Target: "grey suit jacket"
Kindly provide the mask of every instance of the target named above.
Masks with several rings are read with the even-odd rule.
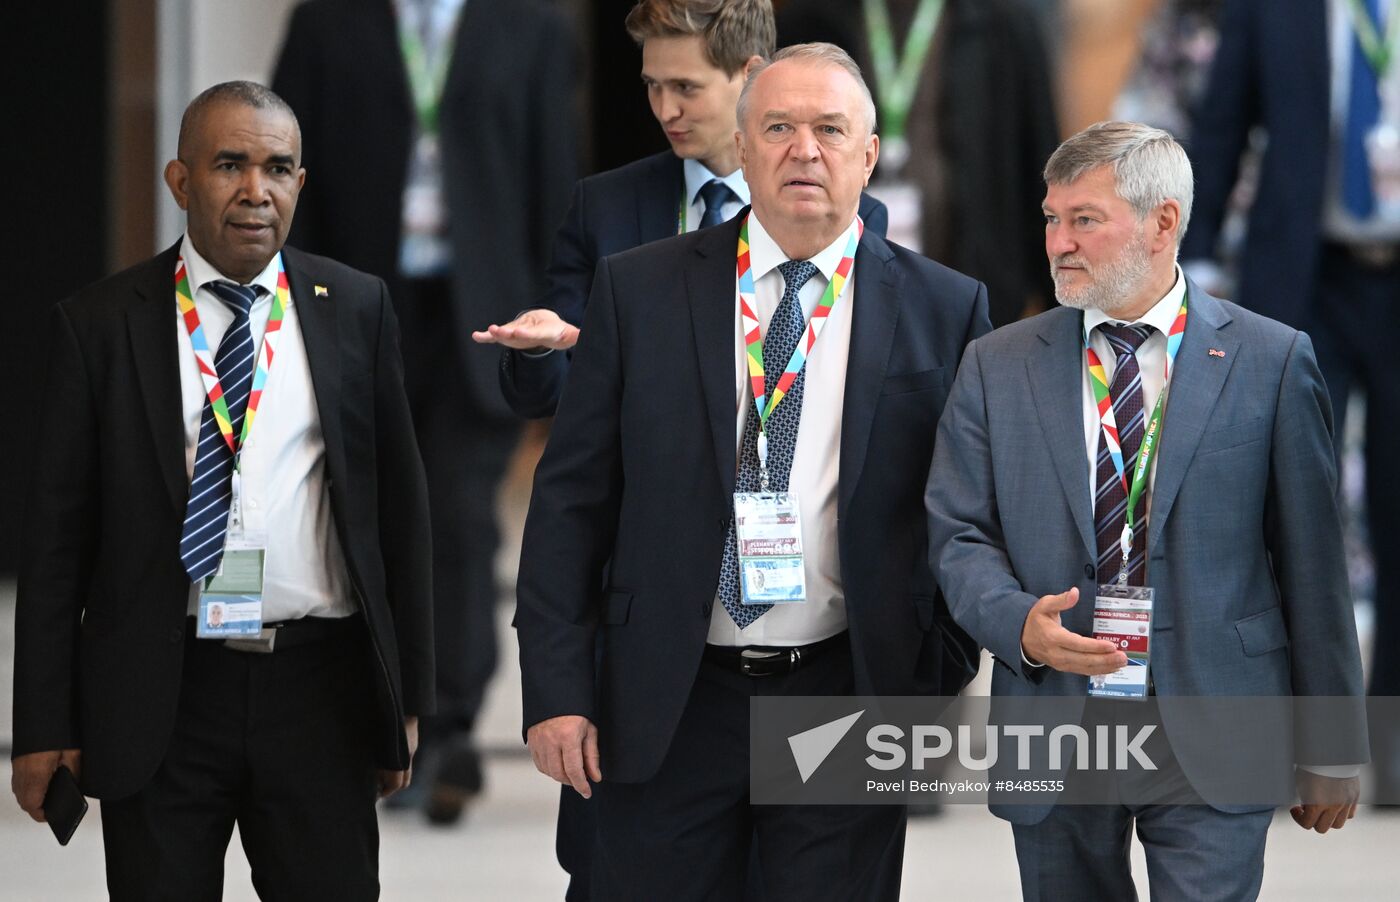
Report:
[[[1343,554],[1328,396],[1307,335],[1209,295],[1188,281],[1190,311],[1169,390],[1149,517],[1148,582],[1155,590],[1151,664],[1166,731],[1188,777],[1199,790],[1210,782],[1204,749],[1183,748],[1174,735],[1170,696],[1360,696],[1359,655]],[[1085,696],[1085,677],[1021,664],[1020,635],[1027,613],[1039,597],[1079,587],[1081,602],[1061,616],[1066,629],[1090,635],[1096,557],[1083,418],[1082,312],[1062,307],[997,330],[971,344],[961,365],[938,435],[926,492],[932,564],[955,621],[997,657],[994,696]],[[1280,736],[1280,761],[1321,765],[1366,761],[1364,730],[1349,739],[1340,761],[1336,742],[1319,743],[1301,724]],[[1049,805],[999,814],[1033,824],[1049,810]]]

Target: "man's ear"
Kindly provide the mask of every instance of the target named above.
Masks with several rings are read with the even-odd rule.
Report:
[[[167,163],[163,173],[165,181],[177,205],[183,210],[188,210],[187,202],[188,198],[187,186],[189,177],[189,169],[181,160],[173,159]]]

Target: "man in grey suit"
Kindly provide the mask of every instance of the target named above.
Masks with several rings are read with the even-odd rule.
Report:
[[[926,493],[933,565],[955,620],[996,657],[993,696],[1086,696],[1091,677],[1117,673],[1129,663],[1116,643],[1091,637],[1094,600],[1104,584],[1153,588],[1151,660],[1139,687],[1143,696],[1358,696],[1362,675],[1341,544],[1328,396],[1307,335],[1201,292],[1176,266],[1176,252],[1190,214],[1193,175],[1183,150],[1166,132],[1133,123],[1101,123],[1065,141],[1046,164],[1045,241],[1060,307],[972,342],[964,358],[939,430]],[[1153,898],[1252,899],[1259,891],[1271,809],[1265,805],[1054,805],[993,805],[993,812],[1012,822],[1025,899],[1135,899],[1128,852],[1133,825],[1146,851]],[[1338,829],[1356,812],[1358,762],[1366,761],[1364,731],[1324,741],[1304,723],[1282,755],[1295,764],[1300,803],[1291,814],[1304,829]],[[1178,767],[1192,786],[1209,776],[1179,748]],[[1163,742],[1170,746],[1186,732],[1164,712]],[[1145,434],[1147,469],[1135,475]]]

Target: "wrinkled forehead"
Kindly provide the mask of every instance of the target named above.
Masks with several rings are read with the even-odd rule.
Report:
[[[300,148],[300,129],[295,117],[283,109],[274,106],[260,107],[232,100],[215,102],[193,112],[194,120],[188,125],[190,152],[198,154],[214,154],[231,149],[251,153],[255,151],[270,155],[290,155],[299,160]]]
[[[775,113],[784,113],[806,121],[840,116],[855,122],[861,121],[863,101],[862,92],[852,76],[842,68],[832,63],[818,60],[786,59],[773,64],[759,73],[752,88],[749,109],[760,120]]]

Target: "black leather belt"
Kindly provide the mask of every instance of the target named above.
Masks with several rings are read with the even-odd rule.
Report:
[[[362,618],[356,615],[340,618],[309,617],[263,624],[260,635],[223,639],[223,645],[230,650],[253,653],[268,653],[285,650],[351,634],[358,626]],[[194,618],[190,616],[187,620],[189,636],[195,633]]]
[[[815,658],[849,641],[847,631],[812,644],[800,646],[775,647],[761,646],[737,647],[706,645],[703,658],[706,662],[753,677],[761,677],[791,673]]]

